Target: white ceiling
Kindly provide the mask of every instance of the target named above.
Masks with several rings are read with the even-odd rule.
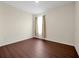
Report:
[[[23,10],[29,12],[33,14],[39,14],[37,13],[47,12],[45,11],[52,9],[50,8],[54,8],[59,7],[70,3],[74,3],[70,1],[71,2],[67,1],[39,1],[39,3],[35,3],[35,1],[6,1],[3,3],[6,3],[10,5]]]

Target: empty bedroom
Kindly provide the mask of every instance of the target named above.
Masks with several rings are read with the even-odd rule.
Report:
[[[0,58],[79,58],[79,2],[77,1],[0,1]]]

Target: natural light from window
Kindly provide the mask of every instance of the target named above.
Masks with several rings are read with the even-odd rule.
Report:
[[[38,34],[41,35],[42,35],[42,16],[38,16],[37,25],[38,23]]]

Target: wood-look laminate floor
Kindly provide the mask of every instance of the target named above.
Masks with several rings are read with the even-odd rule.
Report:
[[[0,48],[0,57],[5,58],[67,58],[72,57],[70,58],[74,57],[78,57],[77,53],[74,47],[72,46],[70,46],[58,43],[49,41],[36,38],[32,38],[27,40],[26,40],[12,44],[1,47]]]

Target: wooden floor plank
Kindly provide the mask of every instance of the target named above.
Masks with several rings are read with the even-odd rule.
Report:
[[[58,43],[57,42],[53,42],[42,39],[36,38],[30,38],[30,39],[19,42],[12,44],[1,47],[0,48],[0,57],[3,58],[74,58],[78,57],[78,55],[74,47],[72,46],[67,45]]]

